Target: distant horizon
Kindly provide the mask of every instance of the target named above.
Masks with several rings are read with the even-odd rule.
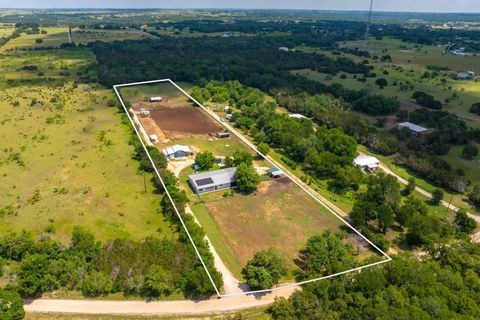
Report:
[[[205,9],[216,10],[273,10],[338,11],[360,12],[369,10],[371,0],[344,0],[340,3],[336,0],[297,0],[293,2],[289,0],[190,0],[178,0],[174,1],[164,0],[101,0],[64,0],[60,1],[48,0],[2,0],[1,7],[5,9],[20,10],[58,10],[99,10],[103,9],[118,10],[159,10],[163,9],[178,10],[201,10]],[[456,13],[475,14],[480,13],[480,0],[401,0],[373,0],[373,12],[423,13],[441,13],[448,14]]]
[[[223,7],[177,7],[179,8],[171,7],[172,8],[164,7],[87,7],[0,7],[0,10],[50,10],[54,11],[65,10],[79,10],[83,11],[94,10],[132,10],[136,11],[147,10],[209,10],[248,11],[290,11],[335,12],[368,12],[368,9],[364,10],[358,9],[326,9],[304,8],[245,8]],[[480,11],[471,11],[467,12],[463,11],[409,11],[387,10],[377,10],[373,9],[371,13],[404,13],[427,14],[462,14],[471,15],[480,14]]]

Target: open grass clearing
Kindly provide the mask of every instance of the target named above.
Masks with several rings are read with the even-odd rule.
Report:
[[[80,65],[91,63],[92,55],[83,49],[70,50],[67,59],[61,51],[8,53],[0,54],[0,68],[5,78],[0,81],[3,92],[0,102],[0,138],[2,142],[2,152],[0,158],[0,181],[5,190],[0,195],[0,202],[3,213],[0,217],[0,232],[25,229],[38,233],[48,230],[54,233],[54,237],[64,242],[68,241],[74,224],[84,227],[102,241],[114,238],[128,238],[139,240],[151,235],[170,238],[176,234],[158,211],[159,196],[152,193],[153,188],[148,182],[145,194],[143,177],[137,173],[137,163],[130,158],[133,148],[127,144],[130,137],[127,127],[122,124],[115,108],[107,108],[107,101],[114,98],[110,90],[99,89],[85,90],[80,86],[75,89],[67,77],[65,84],[54,87],[42,84],[35,74],[29,75],[23,71],[15,71],[25,63],[35,63],[40,66],[63,65],[73,74]],[[36,80],[31,85],[7,86],[4,80],[19,77]],[[38,105],[32,106],[32,99],[37,99]],[[15,101],[20,102],[18,107],[12,106]]]
[[[76,28],[72,30],[72,41],[75,43],[86,43],[98,41],[111,42],[109,41],[129,40],[152,39],[153,37],[147,33],[137,30],[114,30],[92,29],[80,29]]]
[[[42,48],[40,47],[59,47],[63,43],[68,43],[68,28],[64,27],[48,27],[46,28],[39,28],[41,33],[41,31],[46,31],[46,34],[29,34],[23,33],[18,37],[10,40],[3,46],[1,48],[2,51],[13,49]],[[42,39],[43,42],[39,43],[36,43],[35,39]]]

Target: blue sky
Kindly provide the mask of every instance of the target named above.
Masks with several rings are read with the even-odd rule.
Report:
[[[370,0],[262,0],[192,0],[158,0],[154,1],[148,0],[62,0],[58,1],[50,0],[0,0],[0,7],[7,8],[283,8],[306,9],[345,10],[368,10]],[[375,0],[374,5],[374,10],[383,11],[448,12],[480,12],[480,0]]]

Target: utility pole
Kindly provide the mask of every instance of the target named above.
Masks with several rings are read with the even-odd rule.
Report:
[[[368,19],[366,27],[365,37],[364,40],[364,49],[365,51],[369,51],[368,48],[368,42],[369,34],[371,19],[373,4],[373,0],[370,1],[370,6]]]

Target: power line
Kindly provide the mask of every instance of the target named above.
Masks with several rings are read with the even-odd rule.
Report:
[[[366,27],[365,37],[364,42],[364,49],[365,51],[369,51],[368,48],[368,42],[369,34],[371,19],[373,3],[373,0],[370,1],[370,6],[368,19]]]

